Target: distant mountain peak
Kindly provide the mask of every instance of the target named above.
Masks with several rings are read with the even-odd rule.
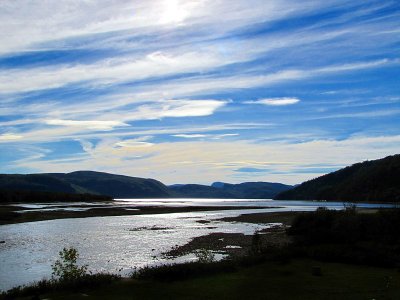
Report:
[[[218,188],[222,188],[227,184],[223,182],[215,182],[210,185],[213,187]]]

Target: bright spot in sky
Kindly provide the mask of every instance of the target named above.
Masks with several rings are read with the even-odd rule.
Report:
[[[186,6],[181,3],[181,1],[177,0],[165,0],[163,5],[164,9],[162,11],[162,16],[160,20],[161,25],[162,24],[182,24],[185,19],[189,16],[189,12]]]

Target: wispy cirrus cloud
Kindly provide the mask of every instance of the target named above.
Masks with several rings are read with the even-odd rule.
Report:
[[[251,3],[242,1],[232,2],[203,0],[199,1],[157,0],[144,2],[140,1],[115,1],[106,4],[102,1],[78,3],[74,1],[54,2],[41,3],[37,2],[26,3],[21,1],[1,1],[0,22],[2,45],[1,52],[34,50],[57,46],[67,47],[71,45],[77,46],[79,40],[84,40],[86,44],[99,46],[98,39],[93,39],[92,35],[107,39],[110,36],[121,35],[126,38],[133,35],[169,33],[173,30],[186,30],[192,33],[194,29],[204,28],[209,32],[221,34],[259,22],[271,22],[292,16],[303,15],[316,10],[321,11],[333,6],[319,1],[307,1],[301,4],[294,1],[276,0],[266,2],[261,0],[251,0]],[[352,6],[344,1],[336,1],[335,5]],[[224,25],[220,21],[220,15],[224,15]]]
[[[18,135],[10,133],[6,133],[4,134],[0,134],[0,141],[12,141],[22,139],[23,137],[22,135]]]
[[[172,135],[172,136],[180,138],[190,139],[203,138],[208,136],[205,134],[174,134],[176,135]]]
[[[171,135],[174,137],[186,139],[194,139],[205,138],[210,139],[217,140],[229,137],[236,137],[240,135],[237,133],[225,133],[223,134],[177,134]]]
[[[54,171],[61,169],[66,171],[80,169],[104,170],[112,167],[117,173],[128,174],[140,173],[144,177],[153,177],[156,169],[157,178],[167,183],[187,182],[187,175],[193,182],[210,183],[216,178],[223,178],[231,182],[240,182],[257,176],[257,180],[297,183],[312,176],[318,176],[324,173],[324,169],[331,168],[338,168],[368,159],[375,159],[400,151],[400,136],[380,136],[378,137],[354,137],[343,140],[314,140],[295,144],[283,142],[263,143],[256,143],[240,140],[233,143],[221,140],[217,141],[190,141],[183,143],[173,143],[169,142],[157,143],[146,140],[125,140],[105,139],[97,143],[86,142],[82,144],[86,154],[80,161],[68,161],[56,159],[46,159],[41,152],[41,157],[20,163],[32,169]],[[131,158],[135,159],[135,165],[125,164]],[[247,153],[253,153],[250,158]],[[192,172],[193,167],[197,172]]]
[[[271,98],[261,99],[253,101],[246,101],[243,103],[248,104],[260,104],[270,106],[283,106],[295,104],[301,101],[300,100],[300,99],[293,97],[283,97],[281,98]]]
[[[83,168],[157,178],[170,182],[202,182],[202,178],[237,181],[250,179],[295,182],[315,176],[319,172],[363,159],[373,159],[399,150],[395,145],[399,134],[398,109],[396,99],[398,95],[398,26],[399,8],[395,1],[366,0],[362,2],[309,0],[300,2],[292,0],[213,1],[209,0],[101,1],[69,1],[55,2],[8,0],[0,2],[0,142],[14,154],[2,159],[2,170],[9,170],[16,160],[18,170],[62,171]],[[22,153],[18,148],[41,149]],[[373,139],[363,144],[359,136]]]
[[[82,128],[96,130],[111,130],[116,127],[126,126],[130,126],[128,124],[118,121],[85,121],[69,120],[51,119],[53,120],[48,120],[47,119],[46,124],[50,125],[61,126],[68,126]]]

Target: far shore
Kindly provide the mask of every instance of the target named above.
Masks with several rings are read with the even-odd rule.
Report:
[[[38,209],[27,212],[17,212],[23,210],[27,209],[15,203],[12,205],[0,205],[0,225],[12,224],[28,222],[32,222],[49,220],[71,218],[105,217],[108,216],[122,216],[152,214],[180,213],[191,212],[226,210],[262,209],[273,208],[279,208],[277,207],[268,207],[252,206],[248,207],[226,206],[198,206],[176,207],[154,206],[135,206],[113,207],[107,206],[103,207],[99,206],[80,211],[57,210],[51,211],[42,211]],[[83,208],[88,206],[75,206],[73,207]],[[65,207],[63,204],[59,206]]]

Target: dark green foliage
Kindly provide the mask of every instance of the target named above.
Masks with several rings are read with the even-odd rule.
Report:
[[[28,191],[22,190],[0,190],[0,203],[25,202],[25,203],[34,202],[76,202],[99,201],[109,201],[113,199],[108,196],[97,195],[89,194],[76,194],[56,192]],[[10,218],[17,214],[10,212]],[[7,217],[3,214],[1,214],[2,219]]]
[[[163,281],[172,281],[185,279],[207,275],[219,273],[224,272],[232,272],[237,269],[237,265],[231,261],[223,261],[215,263],[193,262],[180,264],[166,265],[150,267],[146,267],[138,270],[132,274],[132,278],[150,280],[148,279],[153,279]]]
[[[77,261],[79,257],[78,251],[74,248],[64,248],[59,253],[60,258],[52,265],[52,275],[56,278],[61,281],[75,281],[79,280],[87,275],[87,265],[79,266],[77,265]]]
[[[115,281],[120,279],[121,277],[117,275],[99,273],[97,274],[87,274],[83,276],[78,280],[72,281],[50,280],[42,280],[34,283],[27,286],[21,286],[13,288],[7,291],[0,294],[0,299],[14,299],[18,297],[23,297],[35,295],[37,296],[46,293],[57,291],[76,291],[90,289],[88,288],[102,287]]]
[[[274,199],[287,200],[326,200],[330,201],[334,200],[356,202],[400,202],[400,154],[398,154],[381,159],[359,163],[303,183],[292,189],[278,194]]]
[[[293,222],[292,226],[287,230],[288,234],[294,237],[296,250],[300,256],[304,255],[325,260],[383,266],[395,266],[400,263],[400,236],[397,229],[400,228],[400,210],[396,209],[390,210],[383,210],[376,213],[357,213],[355,209],[348,209],[343,211],[339,211],[323,209],[316,210],[318,211],[305,213],[298,216]]]
[[[197,249],[194,253],[199,263],[211,263],[215,261],[215,254],[210,250],[203,248],[199,249]]]
[[[273,252],[269,255],[261,254],[242,257],[239,257],[235,259],[228,259],[215,262],[208,261],[200,262],[201,261],[166,265],[145,267],[137,270],[132,274],[132,278],[144,280],[153,279],[163,281],[172,281],[192,278],[227,272],[234,272],[243,267],[248,267],[259,264],[268,260],[275,259],[276,252]]]
[[[102,285],[108,284],[120,278],[120,276],[102,273],[92,274],[87,272],[88,265],[78,266],[77,261],[79,257],[79,253],[75,248],[71,247],[72,248],[63,248],[63,250],[59,252],[59,259],[52,264],[52,280],[42,280],[34,283],[28,286],[22,286],[16,287],[4,293],[0,294],[0,298],[13,299],[16,297],[21,297],[29,295],[33,295],[36,297],[41,294],[59,290],[74,290],[85,289]]]
[[[398,231],[400,227],[400,210],[396,209],[385,210],[381,210],[377,213],[357,213],[355,209],[339,210],[320,209],[316,211],[302,214],[295,218],[291,227],[287,230],[288,234],[301,237],[305,243],[317,244],[318,243],[352,243],[360,241],[374,241],[378,243],[391,244],[400,244],[400,235]]]

